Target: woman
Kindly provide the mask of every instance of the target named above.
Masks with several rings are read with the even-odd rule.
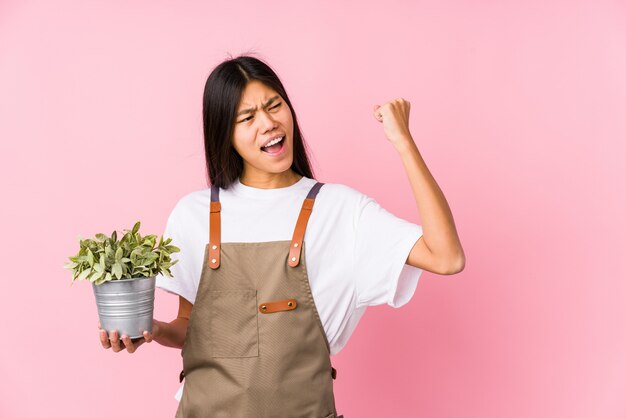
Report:
[[[177,262],[172,268],[173,278],[157,276],[157,286],[179,297],[178,317],[169,323],[154,320],[152,332],[135,342],[112,331],[99,330],[102,347],[132,353],[145,341],[182,349],[184,388],[176,416],[315,417],[337,417],[332,382],[338,376],[329,359],[345,345],[367,307],[385,303],[398,308],[410,300],[422,269],[441,274],[455,274],[464,268],[464,255],[448,205],[420,155],[408,129],[410,103],[401,98],[374,108],[374,117],[382,123],[386,137],[399,154],[408,175],[425,228],[412,224],[385,211],[375,200],[345,185],[315,181],[304,142],[291,101],[278,77],[267,64],[254,57],[242,56],[220,63],[209,76],[204,89],[203,114],[206,163],[211,187],[184,195],[171,212],[164,235],[173,238],[173,243],[181,248]]]

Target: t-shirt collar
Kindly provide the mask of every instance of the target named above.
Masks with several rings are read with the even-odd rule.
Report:
[[[278,188],[266,189],[258,188],[245,185],[240,182],[240,178],[237,178],[227,190],[238,196],[257,198],[275,198],[285,196],[296,193],[306,188],[308,181],[313,180],[303,175],[300,180],[290,186]]]

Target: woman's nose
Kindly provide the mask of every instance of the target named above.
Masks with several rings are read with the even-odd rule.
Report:
[[[267,112],[261,112],[262,116],[261,121],[263,128],[267,131],[271,130],[275,125],[275,123],[271,115]]]

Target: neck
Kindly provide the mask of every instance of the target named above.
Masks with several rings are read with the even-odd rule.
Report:
[[[280,173],[273,173],[263,172],[251,173],[245,170],[240,177],[239,181],[246,186],[263,189],[268,189],[289,187],[299,181],[303,176],[294,172],[293,170],[289,169]]]

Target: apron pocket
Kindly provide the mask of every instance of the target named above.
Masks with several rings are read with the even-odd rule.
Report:
[[[212,357],[258,357],[259,353],[258,344],[258,326],[256,289],[238,289],[236,290],[209,291],[211,301],[210,327],[210,344]]]

